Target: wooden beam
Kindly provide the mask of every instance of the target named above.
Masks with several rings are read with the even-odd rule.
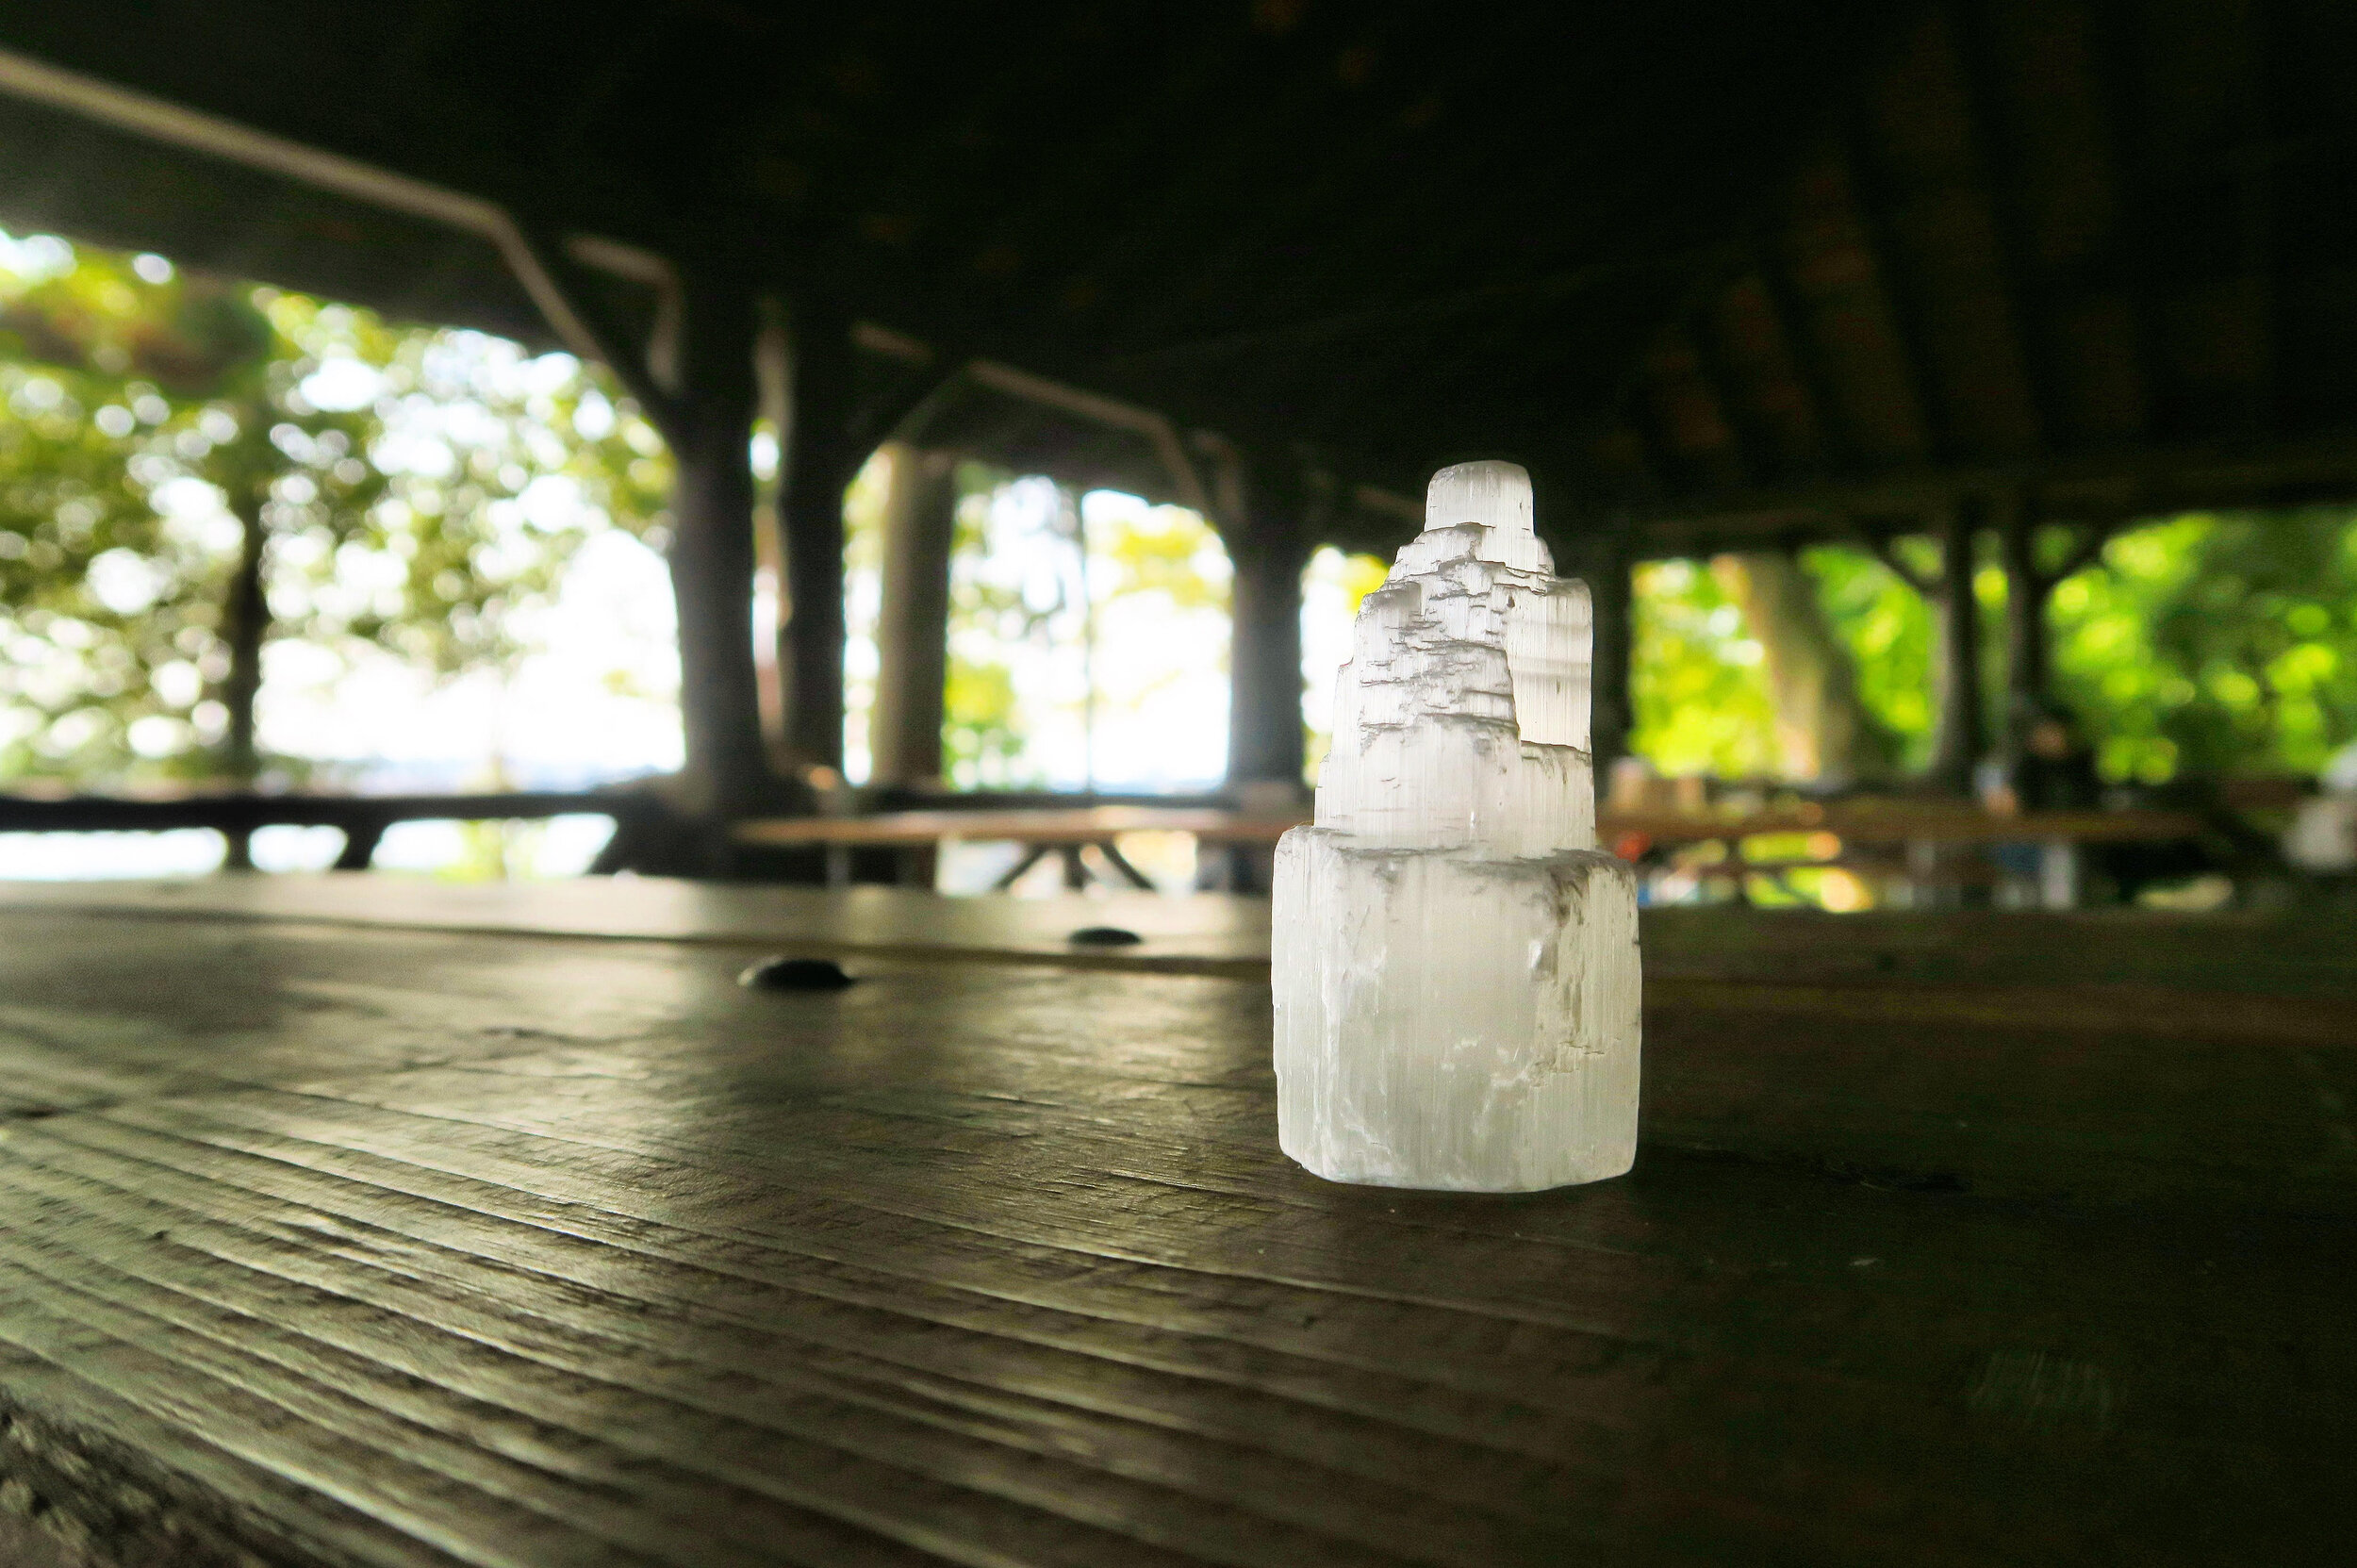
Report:
[[[1959,73],[1967,144],[1986,198],[1999,257],[2000,284],[2033,405],[2034,426],[2041,451],[2061,444],[2069,428],[2052,336],[2055,312],[2031,232],[2024,186],[2027,173],[1996,108],[2001,91],[1991,21],[1983,6],[1948,0],[1942,8]]]
[[[753,358],[760,320],[751,281],[731,271],[689,272],[683,291],[681,391],[671,404],[670,441],[676,470],[669,564],[678,613],[687,783],[694,806],[726,819],[767,805],[774,786],[762,736],[751,624],[754,485],[749,448],[758,400]]]
[[[1980,663],[1980,618],[1974,590],[1975,543],[1988,503],[1982,495],[1967,495],[1943,511],[1937,525],[1944,561],[1937,599],[1937,716],[1931,780],[1944,793],[1970,795],[1975,769],[1987,747]]]
[[[1812,308],[1797,294],[1772,246],[1763,243],[1755,248],[1755,273],[1761,285],[1772,318],[1811,406],[1821,447],[1821,459],[1826,468],[1835,468],[1854,455],[1857,444],[1845,411],[1838,402],[1815,332]]]
[[[2240,238],[2257,358],[2245,422],[2255,437],[2275,428],[2279,416],[2282,324],[2276,287],[2276,165],[2283,154],[2275,140],[2276,94],[2268,74],[2267,9],[2255,4],[2240,11],[2249,28],[2241,87],[2247,122],[2244,131],[2247,145],[2242,161]]]
[[[2011,497],[1996,521],[2000,549],[2007,584],[2005,614],[2007,720],[2009,726],[2048,700],[2052,648],[2045,616],[2055,579],[2039,569],[2035,553],[2039,516],[2030,497]]]
[[[856,445],[851,429],[855,407],[850,320],[830,301],[807,297],[792,302],[787,326],[791,370],[787,381],[778,523],[788,617],[779,631],[778,662],[783,706],[783,744],[790,766],[839,771],[843,764],[845,602],[844,572],[844,492],[866,452]]]
[[[941,777],[950,566],[958,497],[954,455],[901,445],[890,447],[891,481],[884,507],[882,582],[877,634],[879,669],[869,728],[871,785],[933,784]]]
[[[2118,507],[2128,513],[2148,503],[2159,507],[2267,503],[2272,495],[2301,501],[2357,496],[2357,433],[2341,433],[2296,442],[2168,447],[2148,446],[2082,456],[2047,456],[2004,463],[1931,466],[1873,475],[1736,491],[1699,491],[1640,504],[1631,510],[1639,524],[1673,523],[1774,531],[1814,517],[1836,530],[1854,518],[1916,515],[1962,494],[2027,487],[2090,497],[2099,492],[2115,495]]]
[[[1231,701],[1227,782],[1229,788],[1282,784],[1301,790],[1305,766],[1302,703],[1301,578],[1319,534],[1310,490],[1299,465],[1284,454],[1258,452],[1223,465],[1228,477],[1217,517],[1233,568],[1231,608]]]
[[[1591,596],[1591,748],[1599,798],[1607,792],[1612,765],[1627,753],[1635,718],[1631,683],[1634,633],[1632,578],[1634,556],[1624,518],[1596,519],[1601,526],[1574,535],[1554,534],[1565,547],[1558,569],[1574,573],[1587,583]]]
[[[1733,466],[1746,485],[1755,484],[1777,468],[1770,443],[1751,407],[1740,399],[1736,378],[1722,346],[1718,309],[1723,290],[1717,288],[1706,290],[1687,329],[1687,340],[1694,355],[1697,380],[1712,402],[1728,436]]]
[[[1662,504],[1673,492],[1673,485],[1665,473],[1665,464],[1674,465],[1678,460],[1669,447],[1656,410],[1650,404],[1645,384],[1640,377],[1623,400],[1619,426],[1632,437],[1640,494],[1646,502]]]
[[[1951,451],[1953,443],[1953,417],[1939,385],[1938,368],[1930,350],[1925,310],[1895,245],[1888,220],[1891,196],[1878,172],[1868,128],[1861,115],[1842,143],[1842,164],[1846,170],[1862,247],[1866,250],[1893,326],[1908,390],[1922,423],[1925,450],[1936,460]]]
[[[2113,248],[2128,296],[2134,329],[2134,371],[2141,405],[2140,433],[2151,434],[2165,404],[2163,379],[2165,338],[2154,283],[2152,258],[2167,241],[2152,221],[2139,159],[2122,150],[2149,146],[2148,119],[2137,55],[2138,30],[2145,9],[2125,0],[2091,0],[2087,11],[2097,41],[2094,55],[2101,105],[2113,153],[2109,176],[2118,212],[2118,230]]]
[[[2093,522],[2083,525],[2080,535],[2062,562],[2046,574],[2052,584],[2058,584],[2098,563],[2102,558],[2103,549],[2118,531],[2117,522]]]
[[[527,224],[518,224],[515,241],[566,313],[567,325],[560,329],[581,353],[604,363],[668,443],[676,448],[684,437],[682,421],[687,417],[681,400],[684,362],[684,302],[675,275],[669,290],[660,292],[655,335],[645,344],[633,344],[630,333],[608,314],[594,289],[584,286],[582,254],[602,255],[598,247],[562,244],[546,232]]]
[[[1942,591],[1939,576],[1922,573],[1895,550],[1895,536],[1885,533],[1870,536],[1867,540],[1868,547],[1883,566],[1927,601]]]

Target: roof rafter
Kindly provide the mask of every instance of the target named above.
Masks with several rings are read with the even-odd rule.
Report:
[[[1875,151],[1862,112],[1839,140],[1840,159],[1848,179],[1854,212],[1877,287],[1891,322],[1910,398],[1920,419],[1926,452],[1936,459],[1947,456],[1954,448],[1953,414],[1938,385],[1938,367],[1930,351],[1925,311],[1917,278],[1899,256],[1889,222],[1890,194],[1876,167]]]
[[[2068,426],[2052,328],[2055,314],[2029,230],[2024,193],[2026,172],[1999,112],[1999,72],[1989,21],[1979,5],[1945,0],[1942,10],[1959,71],[1967,146],[1979,171],[1997,246],[2000,281],[2019,356],[2029,385],[2035,431],[2040,449],[2053,448]]]

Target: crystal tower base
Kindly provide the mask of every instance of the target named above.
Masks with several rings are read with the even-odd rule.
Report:
[[[1320,782],[1315,825],[1288,832],[1277,849],[1273,963],[1280,1147],[1310,1170],[1335,1180],[1419,1188],[1520,1192],[1619,1176],[1633,1164],[1638,1110],[1640,985],[1634,873],[1596,847],[1588,742],[1591,628],[1585,585],[1554,578],[1548,552],[1533,532],[1528,477],[1516,466],[1485,462],[1442,470],[1430,487],[1426,528],[1360,612],[1353,656],[1338,682],[1333,744]]]

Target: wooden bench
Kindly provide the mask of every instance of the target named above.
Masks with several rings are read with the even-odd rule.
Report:
[[[395,822],[420,820],[481,821],[545,818],[571,815],[603,815],[622,823],[664,817],[669,809],[653,794],[602,791],[503,791],[462,794],[390,795],[174,791],[140,796],[0,794],[0,832],[157,832],[191,828],[211,829],[233,836],[277,825],[336,827],[346,835],[335,866],[338,870],[366,870],[385,832]]]
[[[1122,834],[1147,831],[1190,833],[1204,849],[1268,848],[1286,831],[1308,820],[1307,813],[1252,813],[1203,807],[1162,808],[1130,805],[1037,810],[941,809],[857,816],[750,819],[734,825],[733,835],[741,846],[825,849],[831,885],[848,885],[852,850],[880,848],[902,852],[902,885],[915,882],[924,853],[951,841],[988,841],[1019,844],[1026,851],[994,884],[1003,891],[1050,853],[1062,855],[1066,887],[1078,890],[1090,881],[1081,850],[1094,848],[1119,884],[1149,891],[1155,886],[1118,849]],[[1779,834],[1831,834],[1844,844],[1911,851],[1915,875],[1937,874],[1920,851],[2017,842],[2049,845],[2180,841],[2200,836],[2205,824],[2193,814],[2159,811],[2036,812],[2000,817],[1970,806],[1916,801],[1874,801],[1856,804],[1813,804],[1734,813],[1607,810],[1598,817],[1599,839],[1633,858],[1654,846],[1724,843],[1732,849],[1748,839]],[[1774,867],[1835,864],[1834,855],[1778,862]]]

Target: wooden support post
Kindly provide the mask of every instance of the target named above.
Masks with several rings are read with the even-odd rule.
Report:
[[[1975,542],[1986,503],[1975,494],[1959,497],[1940,519],[1942,572],[1937,590],[1937,723],[1931,778],[1941,791],[1960,795],[1970,794],[1974,769],[1987,748],[1980,665],[1980,619],[1974,589]]]
[[[1618,522],[1591,536],[1579,564],[1591,591],[1593,635],[1591,672],[1591,750],[1599,797],[1607,794],[1612,765],[1627,753],[1635,718],[1630,685],[1634,637],[1632,565],[1625,528]]]
[[[1302,710],[1301,577],[1312,550],[1305,488],[1296,469],[1277,459],[1254,464],[1246,484],[1229,486],[1222,532],[1233,569],[1231,608],[1231,702],[1227,782],[1231,790],[1281,783],[1300,792],[1305,765]]]
[[[687,789],[691,808],[728,818],[759,810],[774,784],[764,752],[751,639],[754,484],[749,446],[757,402],[754,364],[758,309],[750,281],[733,274],[690,272],[684,282],[679,390],[668,400],[663,424],[676,465],[670,569],[678,613]]]
[[[2049,701],[2051,648],[2045,612],[2056,579],[2040,572],[2036,558],[2036,514],[2030,504],[2016,503],[1999,520],[2000,549],[2007,584],[2005,617],[2008,725],[2015,723]]]
[[[791,360],[778,512],[786,618],[779,635],[779,668],[783,705],[783,744],[793,764],[840,770],[843,762],[845,602],[843,493],[863,457],[850,434],[854,397],[850,328],[844,314],[820,301],[796,303],[789,324]]]
[[[899,445],[890,447],[891,479],[885,505],[882,591],[877,637],[880,663],[870,725],[871,785],[909,785],[931,783],[941,776],[950,561],[958,497],[953,455]]]

